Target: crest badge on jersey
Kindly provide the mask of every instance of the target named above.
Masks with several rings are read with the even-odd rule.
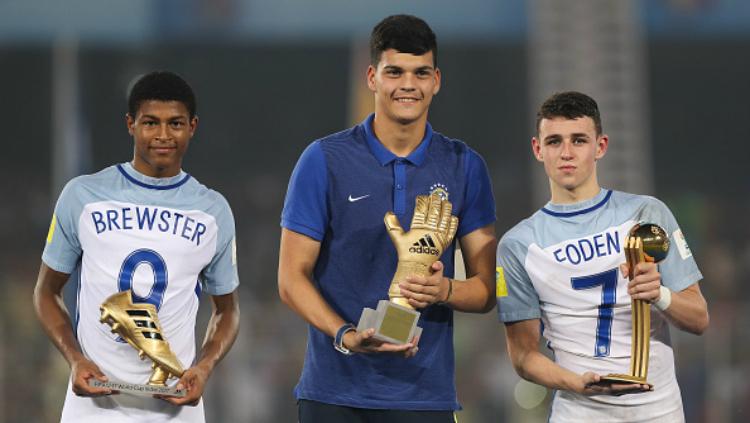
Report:
[[[449,193],[446,185],[442,183],[438,182],[437,182],[433,184],[432,184],[429,189],[430,195],[436,194],[439,195],[442,200],[447,201],[449,198]]]

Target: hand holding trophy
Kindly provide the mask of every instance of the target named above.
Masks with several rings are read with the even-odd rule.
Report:
[[[163,336],[155,305],[148,303],[133,303],[131,290],[126,290],[110,296],[100,307],[101,313],[100,321],[111,326],[112,332],[117,334],[137,351],[142,360],[148,357],[152,362],[153,371],[147,385],[116,382],[102,382],[92,378],[89,382],[91,386],[109,388],[113,390],[141,395],[161,395],[183,397],[187,394],[184,390],[178,390],[174,387],[166,387],[166,381],[172,377],[181,377],[184,371],[181,364]]]
[[[647,380],[650,340],[650,305],[646,300],[633,299],[631,312],[633,329],[632,338],[630,374],[611,374],[601,377],[602,383],[634,383],[652,386]],[[625,251],[628,270],[628,276],[631,281],[634,277],[636,264],[643,262],[650,262],[657,263],[666,258],[670,246],[669,238],[665,231],[659,225],[648,223],[640,223],[631,228],[625,240]]]
[[[429,267],[439,259],[445,250],[452,242],[458,226],[458,218],[452,215],[452,204],[447,200],[443,200],[437,193],[429,196],[417,196],[414,212],[409,232],[404,232],[397,217],[391,212],[386,213],[384,219],[385,225],[397,251],[398,259],[397,268],[388,291],[389,301],[383,300],[379,302],[376,310],[364,308],[357,329],[359,331],[375,328],[374,338],[386,342],[397,344],[406,344],[421,333],[421,328],[416,326],[420,313],[415,310],[401,293],[398,283],[411,275],[429,276],[431,272]]]

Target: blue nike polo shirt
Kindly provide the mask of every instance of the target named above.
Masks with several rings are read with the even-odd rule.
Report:
[[[378,301],[388,298],[387,292],[397,265],[397,255],[383,223],[385,212],[394,211],[405,230],[409,230],[416,196],[437,193],[453,203],[453,213],[460,219],[456,239],[495,221],[495,208],[489,176],[483,159],[465,144],[436,132],[427,123],[424,139],[408,157],[398,157],[385,148],[372,132],[372,115],[359,125],[315,141],[306,148],[297,163],[291,177],[282,214],[281,226],[319,241],[322,245],[313,275],[315,286],[330,306],[345,320],[356,324],[364,307],[375,308]],[[439,305],[432,305],[422,310],[419,324],[423,329],[417,355],[409,359],[390,354],[358,354],[346,356],[333,349],[331,337],[310,326],[304,368],[295,392],[296,398],[361,408],[416,410],[459,410],[454,381],[453,321],[451,308]],[[444,274],[450,278],[454,272],[455,241],[444,253],[441,259],[445,266]]]

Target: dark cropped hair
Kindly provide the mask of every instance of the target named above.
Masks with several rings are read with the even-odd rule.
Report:
[[[437,43],[435,34],[424,20],[411,15],[393,15],[385,18],[373,28],[370,39],[371,64],[375,67],[379,63],[383,52],[389,49],[394,49],[399,52],[412,54],[420,56],[432,51],[433,55],[433,66],[437,67]]]
[[[594,122],[597,136],[603,134],[600,113],[596,101],[587,95],[579,92],[571,91],[557,93],[548,98],[541,106],[536,117],[536,129],[538,134],[539,126],[542,119],[552,119],[558,117],[562,117],[568,119],[575,119],[583,117],[590,117]]]
[[[165,101],[177,101],[183,103],[187,109],[192,120],[196,113],[196,101],[194,93],[189,84],[181,77],[175,73],[167,71],[156,71],[144,75],[137,80],[130,90],[128,96],[128,113],[134,119],[139,108],[144,101],[154,100]]]

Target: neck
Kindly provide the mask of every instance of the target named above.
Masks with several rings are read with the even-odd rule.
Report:
[[[557,186],[554,182],[550,181],[551,193],[551,202],[554,204],[573,204],[591,199],[598,195],[601,190],[601,188],[595,180],[590,184],[586,184],[586,186],[581,186],[570,189],[561,186]]]
[[[132,167],[137,171],[142,174],[149,177],[159,178],[163,178],[172,177],[178,175],[180,171],[181,166],[178,165],[176,168],[166,167],[161,167],[153,166],[149,164],[136,159],[131,161]]]
[[[426,114],[422,117],[412,122],[404,124],[385,118],[380,114],[376,113],[373,122],[373,132],[381,143],[390,151],[397,156],[402,157],[406,157],[418,147],[425,135],[426,121]]]

